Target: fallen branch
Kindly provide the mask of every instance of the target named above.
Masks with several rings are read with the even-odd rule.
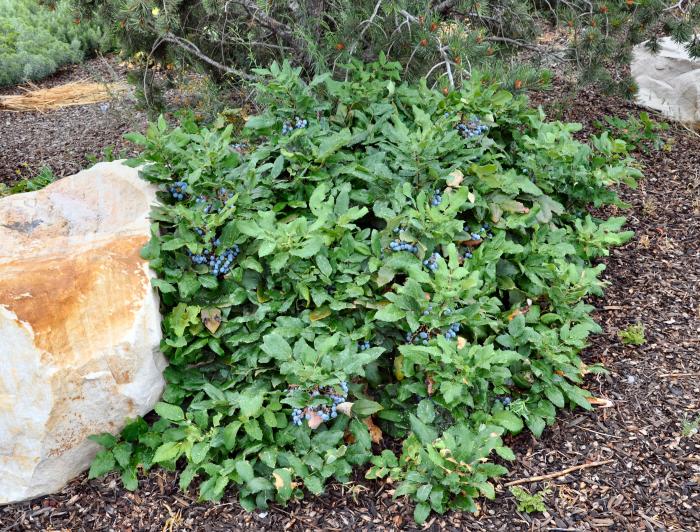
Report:
[[[611,459],[609,460],[599,461],[573,466],[558,472],[515,480],[504,484],[505,487],[534,482],[551,479],[566,475],[575,471],[605,465],[613,462],[616,460]]]
[[[682,373],[672,373],[660,374],[659,376],[663,378],[667,378],[669,377],[673,378],[680,377],[691,377],[700,376],[700,372],[688,372]]]

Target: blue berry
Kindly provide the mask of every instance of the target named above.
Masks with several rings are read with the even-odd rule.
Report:
[[[370,342],[368,341],[362,341],[364,342],[360,342],[358,345],[360,351],[364,351],[370,348],[371,346]]]
[[[460,134],[463,138],[468,139],[476,137],[488,131],[489,127],[484,124],[476,117],[471,117],[469,121],[465,124],[463,123],[457,124],[456,128]]]
[[[428,259],[423,261],[423,263],[430,271],[435,272],[438,268],[438,266],[437,259],[441,257],[440,253],[434,252]]]

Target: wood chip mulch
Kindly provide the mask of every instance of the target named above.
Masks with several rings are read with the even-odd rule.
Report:
[[[518,458],[503,482],[552,473],[587,462],[613,460],[605,465],[584,469],[549,480],[524,484],[530,490],[550,489],[546,512],[528,515],[517,510],[514,498],[501,484],[496,501],[481,501],[480,514],[451,513],[431,517],[423,530],[541,530],[558,531],[613,530],[700,530],[700,435],[682,436],[683,421],[697,418],[700,408],[700,142],[697,135],[676,125],[669,134],[674,140],[672,150],[638,154],[647,174],[637,191],[624,189],[621,196],[633,206],[624,212],[637,236],[605,260],[608,285],[605,298],[592,300],[605,333],[594,338],[584,357],[588,363],[603,362],[611,373],[587,378],[587,387],[595,396],[611,400],[613,407],[563,413],[538,441],[526,433],[513,442]],[[84,474],[56,494],[27,502],[0,507],[0,531],[48,530],[61,531],[105,531],[336,530],[413,530],[412,506],[403,499],[392,500],[392,484],[361,481],[329,487],[326,493],[262,512],[245,513],[229,491],[220,504],[198,503],[194,493],[179,493],[176,475],[156,470],[140,481],[140,489],[133,493],[123,490],[114,476],[88,481]],[[625,116],[640,109],[627,102],[584,91],[563,105],[553,104],[562,97],[556,92],[537,96],[537,101],[560,119],[585,123],[582,138],[591,133],[591,122],[606,115]],[[616,333],[635,321],[645,324],[647,343],[638,347],[622,345]]]
[[[0,108],[0,182],[11,183],[20,179],[32,177],[43,167],[49,167],[56,176],[63,177],[73,174],[91,165],[89,158],[94,157],[102,161],[104,148],[112,147],[115,158],[123,150],[129,157],[135,153],[133,147],[122,138],[123,133],[144,129],[148,120],[146,112],[135,109],[133,91],[126,95],[116,93],[111,101],[42,112],[34,111],[11,111]],[[35,84],[40,89],[56,88],[63,85],[88,80],[101,83],[124,83],[126,79],[126,69],[115,56],[93,58],[85,63],[65,67],[49,78]],[[22,94],[27,87],[0,87],[0,97]]]

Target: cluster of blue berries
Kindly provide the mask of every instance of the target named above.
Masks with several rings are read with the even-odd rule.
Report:
[[[239,246],[235,243],[234,246],[225,250],[217,255],[212,250],[206,249],[200,254],[192,254],[188,249],[187,253],[190,257],[192,262],[197,265],[208,264],[211,270],[214,275],[224,275],[230,271],[233,262],[240,252]],[[194,230],[201,236],[204,234],[202,230],[198,228]],[[221,241],[217,238],[214,242],[214,246],[218,247]]]
[[[414,244],[408,242],[404,242],[398,239],[393,240],[395,241],[390,242],[389,246],[391,250],[395,252],[404,251],[408,251],[412,253],[417,253],[418,249]]]
[[[234,197],[234,193],[223,187],[221,187],[217,192],[217,196],[221,201],[225,202]]]
[[[465,226],[465,231],[469,233],[470,231],[470,239],[474,241],[480,242],[487,238],[493,237],[493,234],[489,231],[490,227],[489,224],[485,224],[481,227],[475,228],[472,232],[467,228]],[[472,251],[468,249],[464,255],[464,259],[471,259],[473,256]]]
[[[431,303],[430,305],[428,305],[427,309],[423,311],[423,315],[426,316],[430,314],[433,309],[433,307]]]
[[[168,189],[172,197],[176,200],[180,201],[184,199],[188,185],[185,181],[179,181],[171,185]]]
[[[509,406],[512,402],[512,400],[509,396],[505,396],[501,398],[500,397],[500,401],[503,405],[505,407]]]
[[[212,205],[208,202],[208,198],[204,195],[200,195],[195,199],[195,203],[198,204],[204,205],[204,213],[206,214],[210,213],[212,209]]]
[[[489,128],[478,119],[473,117],[466,123],[461,123],[457,124],[456,128],[462,137],[466,139],[476,137],[488,131]]]
[[[452,323],[446,333],[444,335],[446,339],[450,340],[456,338],[458,333],[460,329],[460,324],[458,323]]]
[[[358,347],[360,351],[364,351],[369,349],[371,346],[370,342],[368,340],[364,340],[364,341],[358,343]]]
[[[435,207],[440,205],[442,201],[442,192],[440,191],[435,191],[431,200],[431,204],[434,208]]]
[[[295,129],[302,129],[308,127],[308,121],[299,117],[300,116],[295,116],[295,122],[293,126],[289,121],[285,121],[282,126],[282,134],[285,135],[291,133]]]
[[[480,227],[475,227],[470,235],[473,240],[481,240],[487,237],[490,238],[494,236],[489,230],[491,226],[487,223]],[[464,231],[469,231],[469,229],[465,227]]]
[[[405,232],[405,228],[403,226],[399,226],[395,228],[394,227],[393,232],[396,234],[401,234]]]
[[[313,390],[310,394],[312,398],[323,396],[333,401],[330,405],[321,405],[309,406],[302,409],[297,408],[292,411],[292,421],[294,425],[301,426],[304,420],[310,420],[313,414],[317,414],[325,422],[337,417],[337,405],[345,402],[347,397],[349,388],[347,382],[343,381],[339,384],[343,394],[338,394],[334,387],[329,387]]]
[[[247,144],[242,142],[243,143],[236,143],[231,145],[231,148],[236,151],[239,152],[241,152],[245,150],[248,146]]]
[[[414,334],[410,333],[411,332],[406,333],[405,339],[406,343],[411,344],[416,344],[421,343],[424,345],[428,345],[430,337],[430,333],[424,330],[418,332]]]
[[[431,272],[435,272],[436,271],[438,267],[437,260],[441,257],[440,253],[436,252],[435,252],[427,259],[423,260],[423,265],[427,267]]]
[[[217,256],[212,254],[209,260],[209,265],[214,275],[224,275],[230,271],[233,262],[240,252],[240,247],[235,243],[234,246],[225,250]]]

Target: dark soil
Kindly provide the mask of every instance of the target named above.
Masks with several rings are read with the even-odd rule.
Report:
[[[700,530],[700,435],[682,435],[683,420],[694,420],[700,413],[700,190],[700,136],[676,126],[668,135],[673,138],[672,150],[637,154],[647,174],[637,191],[624,189],[621,196],[632,205],[625,213],[636,236],[630,243],[611,252],[604,277],[609,283],[605,298],[592,301],[605,332],[595,338],[583,356],[588,363],[603,362],[611,373],[587,378],[587,387],[595,396],[612,400],[611,408],[563,413],[538,441],[526,434],[515,441],[517,458],[494,501],[482,501],[479,515],[453,513],[432,517],[424,527],[430,530]],[[220,504],[197,503],[195,494],[178,492],[176,475],[156,470],[143,480],[136,493],[125,492],[114,475],[93,481],[81,476],[55,495],[0,508],[0,530],[154,530],[382,530],[413,529],[412,506],[403,499],[393,500],[391,484],[361,481],[328,487],[327,493],[263,512],[245,513],[230,492]],[[583,138],[592,132],[591,122],[606,115],[624,116],[640,111],[631,103],[584,91],[561,105],[562,89],[535,97],[555,118],[584,123]],[[37,135],[21,152],[28,158],[41,143],[69,146],[71,151],[51,151],[53,163],[70,172],[82,165],[83,154],[117,141],[120,126],[111,127],[112,138],[50,137],[64,128],[59,117],[54,117],[50,130],[36,124],[29,126]],[[524,484],[530,491],[551,489],[545,499],[548,512],[529,515],[517,510],[514,498],[503,485],[506,481],[557,472],[571,466],[612,459],[611,463],[545,481]],[[638,347],[622,345],[616,333],[634,322],[645,324],[647,343]],[[47,117],[35,116],[39,124],[47,124]],[[80,118],[65,118],[72,125]]]

